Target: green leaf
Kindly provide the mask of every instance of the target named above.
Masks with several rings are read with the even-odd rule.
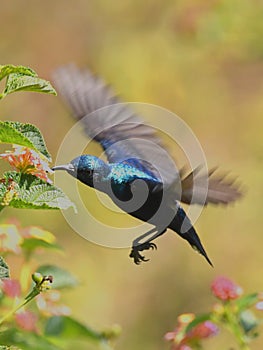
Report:
[[[6,330],[2,331],[1,332],[1,341],[2,345],[4,343],[8,345],[11,343],[11,344],[16,345],[20,347],[24,350],[30,350],[34,349],[41,350],[58,350],[58,347],[54,346],[51,342],[41,335],[33,332],[28,332],[16,329],[17,328],[7,328]],[[14,350],[17,348],[13,349],[12,346],[10,350]]]
[[[32,208],[37,209],[67,209],[70,207],[74,207],[74,204],[70,200],[63,192],[62,190],[52,185],[47,183],[43,183],[38,185],[32,186],[28,189],[21,189],[19,193],[18,198],[14,198],[9,205],[15,208],[23,208],[28,209]]]
[[[71,339],[88,338],[92,340],[99,341],[105,340],[102,333],[96,331],[84,325],[78,321],[70,317],[62,316],[54,316],[49,318],[46,324],[45,331],[45,335],[51,337],[63,337],[63,339]]]
[[[41,239],[33,238],[26,238],[21,245],[22,248],[28,252],[32,252],[39,248],[61,250],[61,248],[59,245],[52,243],[50,243]]]
[[[7,78],[6,86],[4,91],[3,94],[6,95],[19,91],[29,91],[46,93],[54,95],[56,95],[56,91],[55,90],[52,86],[50,82],[40,78],[36,76],[26,75],[19,73],[11,73]]]
[[[23,66],[5,65],[0,65],[0,80],[1,80],[5,77],[13,73],[17,73],[30,76],[37,76],[36,72],[34,72],[31,68]]]
[[[2,206],[4,201],[5,197],[9,195],[8,188],[8,184],[11,179],[16,183],[15,190],[15,195],[5,204],[15,208],[26,209],[67,209],[71,207],[75,210],[75,206],[70,200],[63,192],[62,190],[51,184],[47,183],[33,175],[29,174],[24,174],[16,172],[9,171],[9,172],[4,173],[4,179],[6,179],[5,183],[0,183],[0,202]]]
[[[52,288],[57,289],[69,288],[74,287],[78,284],[78,282],[77,278],[68,271],[60,267],[52,265],[41,265],[37,270],[37,272],[41,273],[43,275],[47,275],[45,276],[52,275],[54,278],[52,285]]]
[[[31,124],[26,124],[18,122],[12,122],[8,121],[2,122],[1,120],[0,125],[0,143],[6,143],[15,144],[27,147],[34,150],[39,153],[46,157],[48,161],[51,161],[51,157],[48,151],[43,137],[39,129],[35,126]]]
[[[2,94],[0,94],[0,99],[11,93],[18,91],[32,91],[52,94],[56,96],[56,92],[52,85],[47,81],[43,79],[39,78],[35,71],[27,67],[21,66],[5,65],[0,67],[0,80],[6,77],[6,83],[5,88]]]
[[[0,142],[2,143],[15,144],[27,147],[34,149],[34,146],[30,140],[29,140],[23,135],[15,129],[10,125],[9,126],[9,122],[4,122],[0,121]]]
[[[9,268],[4,259],[2,258],[4,257],[0,257],[0,279],[7,278],[11,277],[10,276],[9,272]]]
[[[239,311],[242,311],[252,306],[257,302],[258,302],[258,293],[251,293],[253,294],[246,295],[242,297],[241,297],[235,301],[235,303]]]

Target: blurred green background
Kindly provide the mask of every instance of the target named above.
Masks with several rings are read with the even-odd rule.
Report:
[[[60,212],[24,211],[5,209],[0,220],[18,216],[23,226],[32,224],[41,225],[54,233],[65,250],[65,254],[58,257],[49,255],[40,257],[43,262],[56,262],[68,267],[82,282],[76,290],[65,293],[65,299],[72,308],[74,316],[98,329],[118,323],[122,326],[123,332],[116,345],[116,350],[153,349],[169,349],[163,340],[164,333],[174,327],[178,314],[185,312],[206,312],[214,300],[209,290],[212,279],[218,275],[226,275],[240,284],[248,292],[263,290],[262,220],[263,122],[263,3],[259,0],[208,0],[150,1],[128,0],[112,2],[101,0],[50,1],[14,0],[1,2],[1,19],[0,64],[22,64],[35,69],[42,78],[51,79],[51,72],[59,65],[70,62],[89,67],[112,84],[124,100],[153,103],[167,108],[181,116],[190,126],[200,140],[210,165],[218,165],[238,176],[246,189],[246,195],[241,201],[227,209],[211,207],[205,209],[196,226],[215,266],[214,270],[182,240],[170,232],[158,240],[158,252],[146,252],[151,261],[138,267],[128,258],[129,249],[107,249],[88,242],[72,231]],[[41,129],[54,160],[60,144],[67,132],[74,123],[58,97],[30,93],[13,94],[1,102],[1,118],[33,123]],[[205,349],[229,349],[234,340],[224,332],[220,338],[208,340],[205,344]],[[251,345],[252,350],[263,348],[263,335]],[[87,195],[93,195],[87,188]]]

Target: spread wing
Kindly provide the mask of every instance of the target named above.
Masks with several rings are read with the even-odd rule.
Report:
[[[201,174],[196,177],[194,171],[187,176],[180,174],[176,167],[156,133],[154,128],[143,123],[142,119],[132,111],[129,104],[122,103],[116,96],[110,87],[106,85],[102,79],[94,75],[86,69],[82,70],[72,64],[61,67],[57,69],[54,75],[55,86],[71,109],[75,118],[82,121],[85,131],[89,137],[100,143],[104,150],[110,163],[121,162],[136,158],[138,161],[136,162],[138,169],[151,174],[160,181],[161,185],[156,189],[172,188],[175,183],[181,182],[182,193],[175,198],[189,204],[194,197],[196,204],[203,204],[205,199],[205,204],[210,202],[216,204],[221,203],[225,204],[235,201],[241,194],[237,187],[232,183],[225,180],[224,176],[210,176],[207,183]],[[195,194],[193,198],[193,178],[195,184],[194,188]]]
[[[54,77],[55,85],[58,91],[72,110],[74,115],[77,120],[82,120],[85,130],[89,137],[100,143],[103,148],[110,163],[120,162],[134,158],[138,159],[137,166],[146,172],[149,171],[167,187],[176,180],[179,180],[179,173],[176,168],[174,163],[156,133],[155,129],[148,125],[144,124],[140,117],[135,114],[127,103],[122,103],[114,94],[110,87],[105,84],[103,80],[86,70],[82,70],[71,64],[60,68],[55,72]]]

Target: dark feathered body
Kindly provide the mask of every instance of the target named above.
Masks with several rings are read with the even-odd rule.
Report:
[[[195,230],[182,207],[180,205],[178,201],[174,200],[170,201],[171,196],[166,196],[162,187],[159,181],[150,170],[145,169],[141,166],[136,166],[138,160],[134,159],[123,162],[112,164],[105,164],[102,160],[90,155],[82,155],[71,162],[78,168],[76,177],[82,182],[103,192],[109,195],[114,203],[120,207],[124,211],[136,218],[149,223],[164,231],[169,228],[179,234],[180,236],[188,241],[190,245],[202,254],[211,263],[207,255]],[[135,203],[136,209],[127,207],[127,202],[132,201],[134,197],[137,201]],[[137,208],[138,200],[146,193],[145,200],[142,198],[142,204]],[[91,166],[97,170],[92,171],[92,176],[89,176]],[[134,186],[135,180],[139,180],[139,182]],[[159,190],[155,189],[159,184]],[[187,229],[182,229],[182,227],[187,227]]]

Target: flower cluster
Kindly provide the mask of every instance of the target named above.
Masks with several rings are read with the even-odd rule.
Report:
[[[18,193],[17,190],[17,184],[13,179],[9,178],[7,181],[7,186],[6,191],[2,199],[1,204],[1,205],[6,206],[8,206],[12,200],[12,199],[16,197]],[[2,178],[0,181],[0,183],[6,183],[6,179]]]
[[[9,151],[3,154],[0,154],[0,157],[5,160],[13,167],[20,172],[27,174],[31,174],[45,181],[46,182],[51,183],[51,180],[48,178],[47,173],[52,171],[51,170],[48,165],[48,164],[45,160],[41,158],[39,154],[33,150],[26,147],[16,146],[15,144],[13,152]]]
[[[219,299],[223,301],[232,300],[236,299],[243,294],[243,292],[242,288],[234,283],[234,282],[227,278],[222,276],[219,276],[213,281],[211,285],[211,289],[214,295],[215,296]]]
[[[192,347],[200,346],[200,342],[204,339],[208,338],[217,334],[218,332],[218,328],[215,324],[208,320],[200,323],[195,326],[188,328],[195,319],[195,314],[182,314],[177,318],[178,324],[174,330],[165,334],[165,340],[172,342],[172,350],[190,350],[194,348]]]
[[[228,330],[233,333],[241,349],[248,349],[248,343],[258,335],[259,320],[251,309],[252,307],[256,310],[263,310],[263,293],[254,293],[242,296],[243,292],[242,288],[227,277],[219,276],[211,283],[211,291],[218,301],[212,308],[211,312],[203,315],[196,316],[193,314],[183,314],[178,317],[176,328],[171,332],[166,333],[165,340],[171,342],[171,350],[185,350],[202,349],[201,341],[207,338],[218,334],[219,330],[218,326],[224,327]]]
[[[17,327],[24,330],[37,333],[38,329],[36,325],[39,320],[43,317],[60,316],[67,316],[71,313],[70,308],[62,304],[60,300],[61,292],[55,289],[50,290],[54,278],[50,275],[44,276],[38,272],[34,272],[31,277],[29,260],[33,253],[41,250],[58,248],[55,237],[52,233],[39,227],[33,226],[22,228],[16,220],[10,220],[10,223],[0,224],[0,253],[5,255],[14,254],[24,254],[26,258],[21,265],[21,275],[20,280],[9,278],[4,278],[0,279],[0,289],[2,296],[1,301],[6,300],[6,304],[9,304],[20,305],[18,311],[15,311],[15,322]],[[28,302],[36,297],[35,310],[26,310],[24,307]],[[35,285],[29,294],[23,300],[23,296],[32,283],[32,279]],[[47,293],[44,291],[50,291]]]

